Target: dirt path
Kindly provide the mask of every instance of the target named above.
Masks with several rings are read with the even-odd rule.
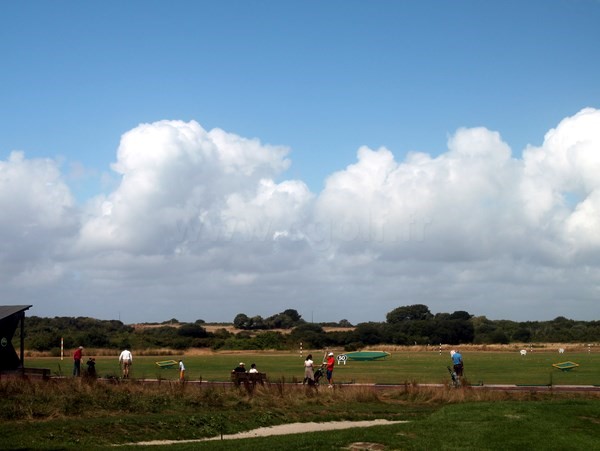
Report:
[[[310,423],[296,423],[260,428],[249,431],[202,439],[184,440],[157,440],[133,443],[125,444],[130,445],[150,446],[155,445],[169,445],[217,440],[224,440],[249,438],[302,433],[346,429],[360,427],[368,427],[382,425],[390,425],[394,424],[407,423],[407,421],[391,421],[383,419],[368,421],[343,421],[320,423],[308,422]]]

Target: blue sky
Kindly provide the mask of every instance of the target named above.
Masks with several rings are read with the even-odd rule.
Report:
[[[88,219],[123,197],[123,177],[139,169],[133,162],[120,174],[110,168],[117,161],[123,135],[138,130],[138,126],[165,120],[198,123],[206,132],[217,128],[234,136],[288,149],[284,170],[273,156],[262,161],[278,192],[287,190],[308,211],[305,220],[349,183],[326,185],[333,174],[352,174],[352,165],[360,169],[371,157],[361,160],[357,153],[362,145],[375,152],[383,146],[402,168],[414,152],[444,160],[459,129],[496,131],[518,165],[528,168],[523,152],[530,146],[544,149],[544,135],[584,109],[600,107],[600,57],[600,2],[592,0],[517,1],[490,2],[474,1],[204,1],[4,2],[0,6],[0,124],[0,162],[8,162],[13,151],[22,151],[27,163],[49,158],[61,175],[51,184],[59,184],[76,223],[57,234],[82,240]],[[269,281],[269,273],[256,274],[237,268],[228,280],[245,281],[259,297],[270,291],[273,282],[281,302],[267,302],[259,313],[268,315],[305,302],[290,286]],[[476,313],[516,318],[510,305],[500,308],[481,307],[482,291],[473,293],[473,284],[468,291],[447,302],[448,293],[431,294],[434,311],[472,310]],[[188,312],[195,298],[219,296],[191,290],[178,296],[187,302],[155,300],[144,319],[170,319],[179,310]],[[414,285],[414,296],[404,299],[393,291],[391,283],[374,296],[382,302],[371,318],[379,321],[396,305],[424,303],[422,285]],[[52,252],[32,257],[26,268],[38,267],[39,258],[56,268],[56,300],[78,271]],[[595,193],[588,183],[577,185],[578,176],[569,171],[570,181],[548,182],[576,211],[577,203]],[[246,194],[261,184],[255,180],[236,183],[245,190],[220,192],[222,185],[200,185],[230,206],[241,199],[254,206]],[[339,285],[325,283],[310,312],[323,308],[319,297],[333,296],[366,275],[348,274]],[[580,318],[599,311],[591,304],[594,282],[576,311]],[[224,316],[242,312],[254,314],[232,290],[232,302]],[[72,304],[48,301],[39,314],[73,311]],[[526,255],[508,252],[508,263],[536,261],[539,248]],[[323,320],[358,319],[362,314],[344,315],[330,309],[322,313]],[[107,311],[81,306],[74,309],[84,316],[111,317]],[[289,271],[301,286],[312,278],[297,268]],[[131,252],[129,263],[134,266],[150,251],[137,249]],[[447,260],[440,250],[427,249],[428,261]],[[185,201],[178,197],[172,204],[202,204],[206,198]],[[4,195],[19,198],[21,192],[7,184]],[[489,221],[501,222],[513,213],[512,209]],[[37,303],[34,290],[20,301]],[[300,218],[284,236],[295,236]],[[287,186],[285,181],[300,181],[307,187]],[[392,265],[386,269],[397,274],[405,270]],[[202,317],[204,303],[192,310]],[[572,260],[565,271],[580,269]],[[386,252],[374,251],[380,264]],[[547,315],[562,313],[557,304]],[[469,139],[492,139],[469,133]],[[14,297],[16,285],[4,292]],[[109,252],[117,252],[119,246],[113,242]],[[94,284],[91,268],[86,280]],[[130,317],[141,309],[132,305]],[[38,217],[25,220],[38,225]],[[133,289],[126,283],[121,292]],[[99,289],[98,300],[107,294]],[[522,318],[536,315],[533,309]],[[101,255],[109,250],[94,248]],[[493,203],[509,202],[494,198]]]
[[[0,151],[4,155],[17,148],[32,156],[61,156],[99,172],[109,170],[121,134],[141,123],[165,119],[197,120],[207,128],[219,127],[237,134],[292,148],[290,176],[304,179],[315,190],[320,190],[327,175],[353,162],[359,145],[385,146],[397,155],[414,150],[437,154],[446,150],[446,139],[459,127],[483,126],[499,131],[517,154],[528,144],[540,144],[544,133],[562,118],[598,101],[600,90],[597,80],[600,6],[597,1],[455,2],[362,1],[300,2],[249,1],[50,2],[36,1],[3,4],[0,44],[3,65]]]

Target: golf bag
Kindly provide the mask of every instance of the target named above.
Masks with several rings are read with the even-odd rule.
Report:
[[[325,373],[325,364],[322,364],[321,366],[314,371],[314,381],[317,386],[319,384],[319,380],[322,378]]]
[[[308,385],[314,386],[319,385],[319,381],[323,376],[325,373],[325,364],[323,364],[315,370],[314,371],[313,376],[313,380],[306,378],[305,379],[303,383],[304,384],[308,383]]]
[[[447,368],[450,374],[451,378],[451,385],[454,387],[459,387],[461,386],[461,382],[459,377],[455,371],[449,366],[447,366]]]

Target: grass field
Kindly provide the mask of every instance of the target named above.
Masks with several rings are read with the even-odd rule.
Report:
[[[518,449],[547,450],[552,449],[587,450],[596,449],[600,439],[600,396],[596,393],[509,393],[477,390],[417,388],[413,386],[383,391],[354,386],[341,386],[333,390],[323,388],[316,390],[296,385],[276,384],[257,388],[253,393],[231,386],[213,386],[172,382],[145,384],[134,380],[112,383],[93,383],[75,377],[48,381],[0,380],[0,449],[114,449],[115,444],[127,449],[222,450],[236,448],[259,450],[284,447],[300,450],[331,450],[350,449],[357,442],[375,443],[388,449],[425,450],[495,450]],[[256,428],[287,423],[368,420],[373,419],[403,420],[404,424],[272,437],[204,442],[182,442],[252,430]],[[132,445],[153,440],[172,440],[178,443],[153,446]]]
[[[303,359],[298,352],[244,352],[190,353],[186,355],[135,356],[131,380],[119,381],[118,356],[96,355],[98,376],[115,378],[111,384],[70,377],[48,381],[0,380],[0,449],[114,449],[114,444],[126,449],[228,450],[234,448],[261,450],[277,447],[311,450],[361,449],[356,443],[372,443],[390,449],[415,450],[495,450],[518,449],[545,450],[596,450],[600,441],[600,393],[522,392],[420,387],[415,384],[448,384],[449,352],[393,351],[390,358],[371,362],[350,361],[345,365],[336,365],[334,377],[339,386],[332,390],[323,387],[316,390],[299,385],[279,383],[300,381],[303,375]],[[600,385],[600,352],[530,352],[525,357],[516,352],[471,350],[464,353],[466,379],[472,384],[573,385]],[[367,420],[373,419],[403,420],[404,424],[258,438],[202,442],[196,440],[286,423]],[[229,381],[231,369],[243,360],[248,367],[253,361],[272,383],[251,391],[229,385],[179,384],[177,369],[160,369],[155,361],[184,359],[189,381]],[[26,367],[49,368],[53,375],[71,376],[72,358],[26,357]],[[568,372],[555,369],[552,364],[567,360],[579,363],[579,367]],[[373,390],[360,383],[405,384],[400,388]],[[146,446],[132,444],[153,440],[173,440],[177,443]],[[161,379],[161,384],[139,383],[140,379]],[[316,363],[322,359],[323,351],[312,351]]]
[[[463,353],[465,364],[465,378],[471,384],[574,385],[600,385],[600,352],[567,353],[560,355],[556,352],[533,352],[521,357],[518,352],[473,351]],[[234,352],[196,355],[157,357],[147,356],[135,357],[131,377],[136,378],[173,380],[178,378],[178,371],[174,369],[161,369],[154,363],[163,360],[183,358],[186,368],[186,379],[194,381],[229,381],[230,372],[241,360],[249,367],[254,361],[261,372],[267,373],[270,381],[284,380],[292,382],[303,377],[303,358],[297,353],[271,352]],[[334,376],[336,383],[366,383],[389,384],[418,383],[447,383],[449,378],[447,367],[450,363],[449,353],[427,352],[393,352],[390,358],[370,362],[350,361],[345,365],[336,365]],[[25,362],[27,367],[49,368],[53,375],[71,375],[72,363],[70,358],[28,357]],[[103,377],[119,376],[118,360],[116,356],[96,356],[98,376]],[[555,368],[551,364],[569,360],[578,363],[579,367],[570,371],[562,371]],[[312,351],[315,363],[319,362],[323,355],[323,351]]]

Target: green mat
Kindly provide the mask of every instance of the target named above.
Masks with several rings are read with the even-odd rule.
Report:
[[[386,357],[390,356],[390,353],[381,351],[359,351],[355,352],[350,352],[345,354],[346,358],[350,360],[356,360],[367,361],[386,358]]]
[[[553,364],[552,365],[552,366],[563,371],[570,371],[570,370],[579,366],[579,364],[573,362],[567,361],[568,362],[564,362]]]

